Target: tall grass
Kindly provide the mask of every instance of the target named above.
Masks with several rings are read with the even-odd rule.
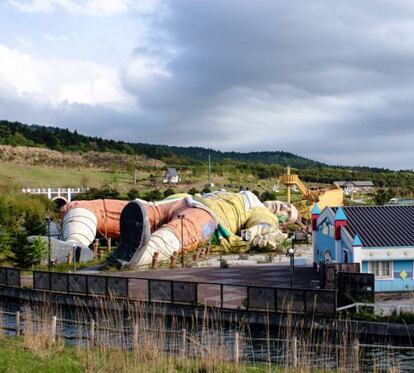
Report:
[[[138,303],[130,304],[122,310],[115,310],[103,301],[96,310],[78,309],[74,312],[56,308],[50,305],[25,307],[22,313],[23,324],[21,342],[21,346],[40,358],[47,359],[58,354],[66,354],[69,348],[82,370],[88,372],[217,372],[249,371],[314,372],[341,372],[362,371],[362,349],[356,349],[357,340],[350,329],[338,336],[333,335],[330,328],[322,328],[315,322],[311,322],[310,328],[303,319],[295,319],[291,314],[287,316],[287,327],[266,325],[264,331],[257,336],[246,322],[235,320],[229,324],[224,322],[220,314],[206,308],[190,320],[179,317],[169,317],[167,307]],[[399,361],[390,351],[388,356],[385,352],[371,358],[370,371],[376,372],[385,371],[400,372]],[[56,338],[53,339],[51,326],[54,314],[58,317]],[[235,351],[235,335],[238,336],[238,356]],[[64,328],[70,322],[72,326],[71,335]],[[73,347],[65,347],[65,343],[69,343]]]

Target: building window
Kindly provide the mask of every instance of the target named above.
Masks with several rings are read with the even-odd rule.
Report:
[[[391,261],[370,261],[368,266],[368,270],[369,272],[374,274],[376,278],[392,278],[392,266]]]

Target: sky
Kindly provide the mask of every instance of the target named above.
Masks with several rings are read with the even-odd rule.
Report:
[[[204,147],[237,151],[284,150],[332,164],[363,165],[401,169],[414,169],[414,2],[409,0],[351,0],[345,1],[267,0],[0,0],[0,118],[44,125],[75,129],[84,134],[134,142]]]

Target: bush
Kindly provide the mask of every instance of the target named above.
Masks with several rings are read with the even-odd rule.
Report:
[[[164,198],[166,198],[172,195],[176,194],[174,190],[175,189],[169,188],[168,188],[164,191],[163,195],[164,193]]]
[[[161,192],[157,189],[151,191],[146,194],[146,199],[150,201],[158,201],[164,198]]]
[[[198,194],[199,192],[196,188],[192,187],[193,188],[189,189],[187,193],[193,195]]]
[[[262,193],[259,198],[262,202],[274,200],[277,200],[277,194],[274,192],[270,192],[266,191]]]
[[[139,198],[139,191],[133,188],[131,189],[127,192],[127,196],[129,200],[133,200]]]
[[[119,199],[120,195],[119,191],[108,184],[104,184],[101,188],[90,188],[87,192],[78,194],[76,197],[76,200],[84,200],[105,199]]]
[[[201,192],[204,193],[210,193],[211,192],[211,188],[209,186],[205,186],[202,190]]]

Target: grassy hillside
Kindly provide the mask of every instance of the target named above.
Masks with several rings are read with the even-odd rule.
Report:
[[[284,166],[291,165],[292,167],[299,168],[320,166],[323,164],[287,152],[279,151],[253,152],[248,153],[230,152],[221,152],[216,150],[197,147],[183,147],[137,143],[129,143],[120,141],[108,140],[97,137],[84,136],[77,133],[77,131],[72,132],[66,129],[57,128],[53,127],[31,126],[16,122],[0,121],[0,144],[18,146],[40,146],[55,150],[68,151],[85,151],[116,152],[126,154],[135,154],[144,155],[150,158],[172,161],[176,163],[197,163],[197,161],[205,162],[210,154],[215,161],[221,161],[227,159],[245,162],[265,163],[268,164],[275,163]]]
[[[175,188],[180,192],[191,188],[202,189],[207,182],[207,164],[208,154],[212,159],[213,180],[217,188],[236,189],[242,186],[261,191],[270,190],[284,170],[285,165],[291,165],[294,171],[307,183],[328,185],[337,180],[372,180],[377,187],[393,189],[398,196],[411,197],[414,193],[414,173],[410,171],[394,171],[376,168],[328,166],[287,152],[255,152],[247,153],[225,152],[195,147],[184,147],[129,143],[86,136],[64,129],[27,125],[0,120],[0,185],[16,184],[20,186],[83,186],[98,187],[104,184],[110,184],[122,192],[135,188],[141,191],[166,188],[161,181],[166,167],[176,167],[182,176],[183,184]],[[135,186],[132,182],[135,169],[138,171],[139,182]]]

